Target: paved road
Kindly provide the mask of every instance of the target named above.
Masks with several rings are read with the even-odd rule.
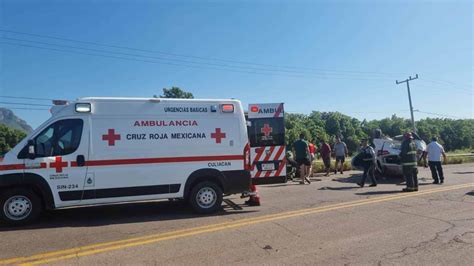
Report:
[[[179,202],[159,202],[64,210],[47,213],[36,226],[25,228],[0,228],[0,263],[65,264],[93,265],[102,264],[118,265],[139,264],[257,264],[392,265],[408,264],[427,265],[473,265],[474,258],[474,164],[445,166],[447,179],[445,185],[433,185],[428,171],[422,168],[420,174],[421,190],[417,193],[400,193],[402,187],[397,179],[380,180],[379,186],[374,188],[358,188],[354,184],[360,173],[355,172],[327,177],[315,177],[323,180],[305,186],[294,183],[264,186],[260,187],[263,203],[262,207],[246,207],[242,210],[234,210],[227,207],[216,216],[199,216],[191,213],[189,209]],[[241,204],[244,200],[235,198],[235,202]]]

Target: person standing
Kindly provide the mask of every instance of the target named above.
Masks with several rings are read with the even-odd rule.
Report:
[[[413,140],[413,137],[411,133],[408,132],[404,134],[404,138],[401,145],[400,159],[404,176],[406,181],[406,188],[403,189],[403,192],[409,192],[418,191],[418,182],[417,175],[418,171],[417,168],[416,145]]]
[[[437,142],[437,138],[433,137],[431,143],[427,145],[427,149],[424,155],[424,160],[426,168],[426,159],[428,156],[428,162],[431,172],[433,180],[433,184],[444,184],[444,177],[441,160],[441,154],[446,164],[447,158],[443,146]]]
[[[307,141],[305,141],[305,137],[303,133],[299,135],[300,139],[294,142],[293,146],[295,157],[296,163],[297,161],[300,171],[300,176],[302,180],[299,184],[304,184],[306,180],[310,185],[311,182],[308,177],[309,167],[311,163],[310,162],[309,156],[310,156],[309,150],[309,146]]]
[[[361,187],[364,187],[367,178],[370,174],[370,176],[372,183],[369,187],[373,187],[377,186],[377,182],[374,175],[375,160],[375,153],[374,149],[370,146],[369,147],[367,139],[362,139],[361,142],[361,147],[360,151],[362,158],[362,165],[364,170],[362,178],[357,184]]]
[[[326,173],[325,176],[329,176],[331,159],[331,149],[330,145],[325,142],[325,140],[321,140],[320,143],[320,154],[323,161]]]
[[[314,159],[315,159],[316,148],[314,144],[310,142],[309,142],[308,146],[309,144],[310,161],[309,174],[307,175],[311,177],[313,172],[312,168]]]
[[[336,142],[334,145],[334,150],[336,159],[335,164],[334,174],[338,173],[337,172],[338,166],[339,161],[341,163],[340,168],[340,173],[343,174],[344,165],[345,159],[348,153],[347,145],[343,142],[342,142],[340,137],[338,135],[336,138]]]

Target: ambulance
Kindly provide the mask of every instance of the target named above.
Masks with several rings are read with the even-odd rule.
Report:
[[[0,217],[9,224],[24,224],[37,218],[41,211],[70,207],[165,199],[186,199],[197,213],[212,213],[220,208],[224,195],[239,194],[249,190],[250,182],[250,150],[243,108],[239,100],[210,100],[143,98],[82,98],[74,102],[57,102],[51,109],[52,117],[40,126],[5,155],[0,165]]]
[[[258,103],[256,104],[249,104],[247,116],[247,122],[250,148],[252,185],[263,184],[284,183],[287,181],[286,172],[286,157],[285,136],[284,113],[284,107],[283,103]]]

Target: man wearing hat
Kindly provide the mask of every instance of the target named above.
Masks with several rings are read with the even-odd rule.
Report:
[[[404,139],[402,142],[401,147],[400,158],[404,177],[405,177],[407,187],[403,189],[403,192],[409,192],[418,191],[418,185],[417,172],[418,174],[417,166],[416,149],[416,145],[413,140],[413,137],[411,133],[408,132],[404,134]]]

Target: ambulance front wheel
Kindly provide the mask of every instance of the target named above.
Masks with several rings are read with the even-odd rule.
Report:
[[[222,190],[219,185],[213,182],[208,181],[204,181],[197,184],[192,188],[189,199],[191,207],[198,213],[205,214],[213,213],[219,210],[221,206],[223,198],[223,194]]]
[[[38,218],[42,210],[41,200],[32,190],[23,188],[16,188],[3,191],[0,195],[0,208],[1,206],[0,216],[1,220],[11,225],[20,225],[27,224],[33,221]]]

